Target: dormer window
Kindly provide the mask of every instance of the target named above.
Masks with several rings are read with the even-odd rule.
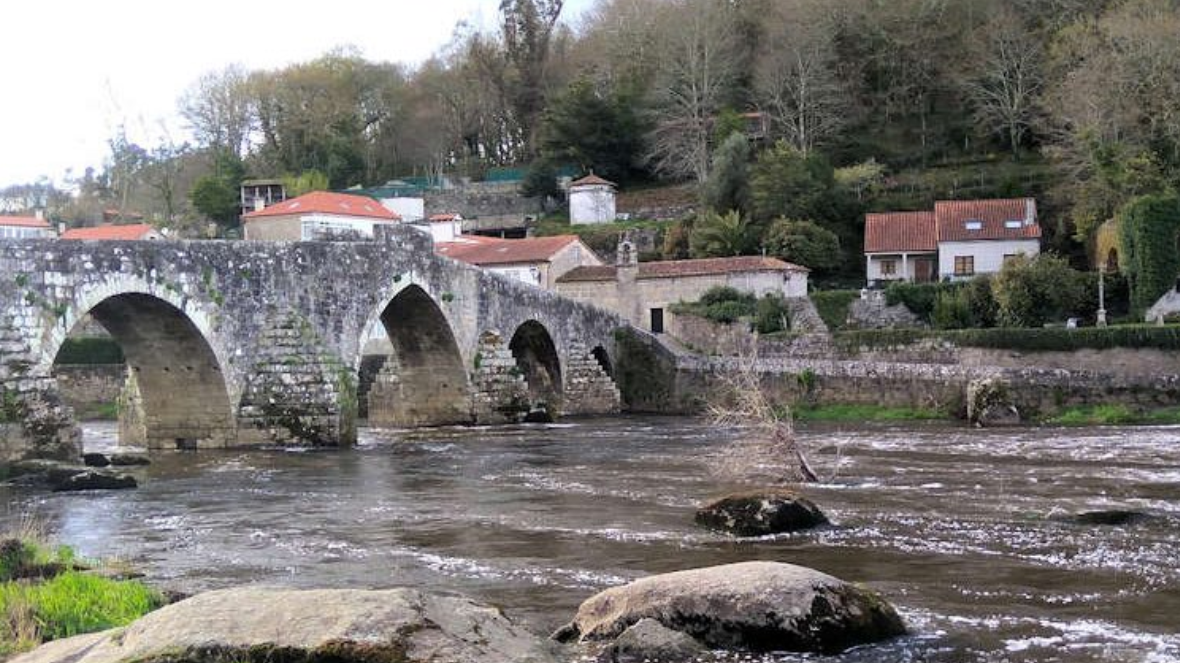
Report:
[[[978,231],[982,230],[983,226],[983,221],[976,219],[969,219],[965,221],[965,229],[969,231]]]
[[[1006,220],[1004,223],[1004,227],[1007,229],[1018,229],[1022,227],[1023,223],[1021,220]]]

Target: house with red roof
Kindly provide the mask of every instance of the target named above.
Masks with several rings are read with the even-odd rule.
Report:
[[[647,262],[638,262],[635,247],[629,239],[619,243],[615,265],[584,266],[573,269],[557,279],[557,293],[566,297],[615,311],[636,325],[655,333],[663,333],[667,310],[672,304],[699,300],[704,293],[714,287],[726,286],[760,297],[770,294],[786,297],[807,297],[809,272],[807,268],[770,257],[750,256]]]
[[[436,254],[457,260],[549,290],[554,290],[558,279],[572,270],[588,266],[599,266],[604,263],[577,235],[566,235],[517,239],[505,239],[473,235],[460,235],[450,242],[435,243]]]
[[[1036,201],[1031,198],[985,200],[937,201],[933,211],[866,214],[865,237],[866,272],[869,285],[892,281],[928,282],[935,280],[952,280],[999,272],[1006,260],[1017,255],[1035,256],[1040,253],[1041,228],[1038,223]]]
[[[93,227],[67,229],[61,234],[60,239],[67,240],[106,240],[141,241],[160,240],[165,238],[160,231],[149,224],[125,224],[123,225],[104,225]]]
[[[244,238],[248,240],[311,241],[330,239],[371,239],[374,235],[374,228],[379,225],[401,223],[401,217],[370,197],[321,191],[306,194],[242,215]]]
[[[0,215],[0,239],[24,239],[53,237],[55,233],[51,225],[41,216],[14,216]]]

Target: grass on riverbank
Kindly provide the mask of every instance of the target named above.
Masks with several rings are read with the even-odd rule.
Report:
[[[887,422],[950,420],[949,414],[932,409],[920,408],[890,407],[874,405],[841,404],[793,408],[792,412],[796,421],[807,422],[824,422],[849,423],[870,421]]]
[[[1057,415],[1046,420],[1046,424],[1062,426],[1127,425],[1157,425],[1180,424],[1180,407],[1165,408],[1143,412],[1137,411],[1123,405],[1097,405],[1095,406],[1081,406],[1069,408]]]
[[[165,604],[165,599],[160,593],[140,582],[112,579],[84,570],[91,565],[80,562],[72,549],[66,546],[51,547],[23,532],[14,538],[5,538],[0,544],[0,658],[31,649],[46,641],[122,626]]]

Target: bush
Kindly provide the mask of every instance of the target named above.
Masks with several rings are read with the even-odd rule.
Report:
[[[839,239],[836,234],[813,222],[784,219],[779,219],[772,224],[767,232],[764,242],[766,249],[773,255],[786,261],[795,263],[819,272],[832,271],[841,265],[841,252]]]
[[[1043,254],[1031,259],[1024,256],[1017,256],[1006,261],[1000,272],[993,281],[992,290],[997,306],[997,324],[1007,327],[1038,327],[1053,321],[1060,321],[1067,317],[1078,315],[1085,306],[1086,293],[1083,275],[1070,267],[1064,259],[1051,255]]]
[[[789,329],[789,312],[782,297],[769,294],[758,300],[755,313],[754,328],[760,334],[771,334],[784,331]]]
[[[942,292],[937,295],[930,318],[930,323],[937,329],[962,329],[972,327],[975,322],[963,288],[953,291]]]
[[[683,302],[673,305],[671,309],[673,313],[692,315],[705,318],[723,324],[730,324],[740,319],[755,316],[758,300],[751,294],[743,293],[731,287],[723,286],[716,286],[706,291],[697,302]]]
[[[860,297],[859,291],[853,290],[832,290],[812,293],[810,297],[820,316],[830,330],[844,329],[847,324],[851,303]]]
[[[912,283],[900,282],[889,285],[885,291],[886,303],[891,306],[902,304],[924,322],[930,323],[934,310],[935,304],[940,294],[956,292],[963,286],[959,283]]]
[[[699,303],[705,306],[709,306],[725,302],[741,301],[747,299],[753,299],[752,295],[745,295],[733,287],[725,286],[713,286],[700,296]]]

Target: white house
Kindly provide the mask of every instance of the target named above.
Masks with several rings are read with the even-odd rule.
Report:
[[[400,217],[371,198],[353,195],[319,191],[310,193],[243,215],[244,238],[248,240],[267,240],[308,241],[336,237],[373,238],[375,225],[400,223]]]
[[[557,279],[578,267],[603,265],[602,261],[577,235],[566,235],[520,239],[505,239],[472,235],[465,235],[452,242],[435,244],[436,254],[451,258],[543,288],[551,290],[556,288]]]
[[[51,225],[39,214],[33,217],[19,216],[0,216],[0,239],[21,239],[54,237],[55,235]]]
[[[898,280],[921,282],[933,280],[952,280],[999,272],[1006,259],[1018,255],[1034,256],[1039,254],[1042,232],[1037,220],[1036,202],[1030,198],[958,201],[937,201],[933,212],[910,212],[866,215],[865,246],[867,279],[870,284]]]
[[[423,232],[430,234],[435,244],[452,242],[462,235],[462,216],[458,214],[435,214],[428,219],[424,219],[410,223],[413,227]]]
[[[570,222],[576,225],[611,223],[616,219],[616,184],[592,174],[569,184]]]

